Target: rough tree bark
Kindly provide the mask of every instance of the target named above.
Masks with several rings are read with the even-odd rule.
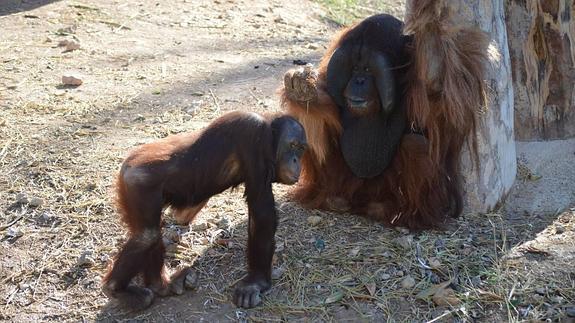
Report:
[[[437,0],[440,5],[449,7],[451,14],[450,24],[455,27],[468,26],[475,26],[486,32],[490,41],[488,51],[489,60],[486,67],[486,79],[488,90],[488,104],[487,111],[479,116],[479,128],[477,132],[480,164],[479,171],[474,170],[468,151],[464,153],[462,157],[466,210],[472,212],[486,212],[492,209],[501,202],[512,186],[516,175],[516,156],[513,126],[513,92],[503,2],[499,0]],[[406,8],[406,16],[410,13],[411,1],[408,0]]]
[[[515,134],[518,140],[556,139],[575,136],[575,23],[574,19],[575,9],[572,0],[506,0],[506,14],[515,98]]]

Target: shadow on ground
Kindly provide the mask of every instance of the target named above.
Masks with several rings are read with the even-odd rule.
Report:
[[[15,13],[29,11],[48,4],[59,1],[61,0],[4,0],[0,2],[0,16],[10,15]]]

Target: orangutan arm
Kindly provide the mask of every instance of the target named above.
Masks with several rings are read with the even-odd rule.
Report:
[[[338,145],[338,139],[341,132],[341,125],[337,106],[328,94],[325,88],[325,76],[323,72],[318,73],[311,65],[305,65],[307,66],[289,70],[284,76],[284,87],[280,90],[282,102],[282,105],[286,112],[294,117],[304,126],[308,143],[311,151],[319,164],[323,164],[329,151]]]

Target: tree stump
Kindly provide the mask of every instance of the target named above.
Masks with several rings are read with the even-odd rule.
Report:
[[[486,112],[478,116],[479,122],[477,133],[478,143],[478,151],[480,164],[478,170],[473,168],[469,152],[464,152],[461,163],[463,171],[466,211],[475,212],[486,212],[498,205],[507,194],[514,182],[516,174],[516,156],[513,125],[513,91],[503,2],[496,0],[437,0],[437,6],[444,6],[450,10],[450,23],[454,28],[465,27],[477,27],[487,33],[489,41],[488,58],[486,69],[486,82],[488,90],[488,106]],[[416,0],[411,0],[406,3],[406,16],[410,15],[411,2]]]

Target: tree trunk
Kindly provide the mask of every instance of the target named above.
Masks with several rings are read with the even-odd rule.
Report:
[[[573,16],[575,9],[572,0],[506,0],[507,24],[515,100],[515,135],[520,140],[555,139],[566,138],[575,136],[575,22]]]
[[[473,212],[485,212],[490,210],[500,203],[509,191],[514,182],[516,174],[516,156],[513,126],[513,90],[511,82],[511,73],[503,2],[498,0],[437,0],[440,5],[448,6],[451,10],[451,24],[455,27],[477,27],[486,32],[490,41],[488,51],[489,60],[486,67],[486,82],[488,90],[488,110],[483,114],[479,116],[479,125],[477,133],[479,147],[478,148],[480,163],[478,171],[472,167],[469,152],[465,152],[462,157],[466,210]],[[408,15],[412,6],[409,0],[406,9]]]

